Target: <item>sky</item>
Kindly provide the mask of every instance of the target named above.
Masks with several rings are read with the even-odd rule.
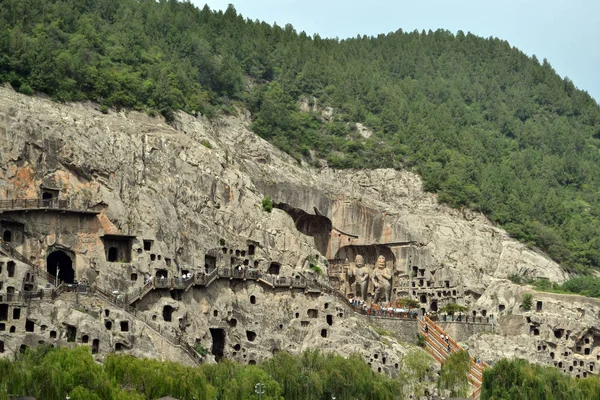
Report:
[[[385,0],[300,0],[190,0],[201,8],[206,2],[212,10],[225,10],[229,3],[233,4],[238,13],[253,20],[259,20],[284,26],[290,22],[298,32],[304,31],[310,35],[317,33],[322,37],[341,39],[365,34],[369,36],[403,29],[404,31],[445,29],[455,33],[460,30],[484,37],[494,36],[507,41],[530,56],[535,54],[541,62],[545,57],[562,77],[568,76],[577,87],[587,92],[600,103],[600,16],[600,0]]]

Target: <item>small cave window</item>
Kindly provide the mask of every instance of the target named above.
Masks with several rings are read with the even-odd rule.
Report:
[[[564,333],[564,329],[555,329],[554,332],[554,336],[559,339],[562,338],[562,337]]]
[[[14,277],[15,269],[15,262],[11,261],[10,260],[7,264],[7,267],[8,277]]]
[[[128,332],[129,330],[129,321],[121,321],[120,323],[120,327],[122,332]]]
[[[487,313],[487,310],[482,310],[481,313],[482,316],[485,317],[486,317]]]
[[[0,353],[4,353],[5,350],[4,341],[0,341]]]
[[[6,321],[8,318],[8,311],[9,307],[8,304],[0,304],[0,321]]]
[[[420,296],[420,302],[424,304],[427,303],[427,296],[424,294]]]
[[[50,338],[56,338],[57,336],[57,335],[56,331],[52,330],[51,332],[50,330]]]
[[[238,342],[238,344],[235,344],[233,347],[233,348],[235,351],[239,351],[241,350],[241,346]]]
[[[318,310],[314,309],[308,309],[307,312],[308,317],[311,318],[317,318],[318,316]]]
[[[536,304],[536,311],[538,312],[542,311],[542,305],[543,307],[542,301],[537,301]]]
[[[324,309],[328,309],[329,305],[329,303],[324,303]]]
[[[13,311],[13,319],[16,320],[20,319],[21,311],[21,309],[19,308],[14,308]]]
[[[76,340],[77,333],[77,329],[76,327],[71,325],[67,325],[67,341],[70,342],[75,342]]]
[[[0,323],[0,331],[4,331],[6,330],[6,326],[5,323]]]
[[[9,230],[5,230],[3,234],[3,240],[6,242],[11,242],[12,240],[12,232]]]
[[[116,262],[118,258],[118,249],[115,247],[110,247],[108,250],[107,257],[107,261],[110,262]]]
[[[110,313],[110,310],[109,309],[105,309],[104,312],[106,317],[109,317]]]
[[[143,246],[145,251],[151,251],[153,243],[153,241],[151,240],[143,240]]]
[[[230,327],[236,327],[237,325],[237,319],[233,318],[229,320],[229,323],[228,321]]]
[[[321,335],[323,338],[327,338],[328,334],[328,333],[327,329],[322,329],[321,331]]]
[[[28,347],[28,346],[23,344],[21,345],[19,350],[21,354],[23,354],[27,351]]]
[[[94,339],[92,342],[92,354],[97,354],[99,351],[99,339]]]
[[[15,326],[11,326],[9,329],[9,333],[14,333],[16,332],[16,328]]]
[[[122,343],[118,342],[115,345],[115,351],[123,351],[124,347],[124,345]]]
[[[255,332],[251,331],[246,331],[246,335],[248,340],[249,341],[253,342],[256,338],[257,334]]]
[[[108,320],[106,320],[105,323],[105,327],[107,330],[111,330],[112,328],[112,321]]]
[[[137,281],[138,279],[138,274],[136,273],[132,273],[130,276],[130,280],[133,282]]]
[[[249,360],[249,365],[256,365],[256,360]]]
[[[268,274],[277,275],[281,274],[280,273],[280,264],[275,262],[272,262],[269,267],[267,271]]]
[[[250,303],[252,304],[256,304],[256,299],[255,295],[251,295],[250,298]]]
[[[432,301],[430,305],[430,310],[434,312],[437,312],[438,310],[438,306],[437,301]]]
[[[89,336],[87,335],[83,335],[82,338],[82,343],[87,344],[89,341]]]
[[[155,261],[156,259],[156,254],[151,254],[150,257],[151,261]]]
[[[165,256],[165,262],[168,267],[172,266],[171,265],[171,260],[170,258],[166,258]]]
[[[505,309],[505,305],[503,304],[499,304],[498,308],[500,312],[503,312]]]
[[[240,257],[245,257],[246,256],[246,252],[244,249],[243,251],[241,251],[240,255],[242,256]]]
[[[34,332],[34,322],[32,320],[28,319],[26,319],[25,328],[26,332]]]
[[[163,319],[164,321],[168,322],[172,321],[173,308],[169,305],[165,305],[163,308],[163,313],[162,311]]]
[[[254,256],[255,254],[255,247],[256,249],[255,245],[252,245],[252,244],[248,246],[248,255],[250,256]]]
[[[584,355],[590,355],[591,353],[591,349],[589,348],[585,348],[584,351]]]
[[[297,311],[295,314],[295,318],[299,318],[299,314]]]
[[[450,288],[450,281],[446,280],[448,281],[445,281],[445,286],[446,288]]]
[[[333,316],[331,315],[327,315],[326,318],[327,324],[330,326],[332,326],[333,322]]]

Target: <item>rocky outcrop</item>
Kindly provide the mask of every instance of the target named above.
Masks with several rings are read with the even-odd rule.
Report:
[[[521,288],[507,280],[512,275],[547,278],[560,283],[567,278],[559,266],[546,256],[514,240],[480,214],[439,205],[434,194],[424,193],[420,179],[412,172],[386,169],[370,171],[319,169],[295,161],[249,131],[249,114],[245,112],[211,121],[180,113],[174,126],[138,112],[110,112],[105,115],[89,104],[59,104],[43,99],[20,95],[8,89],[0,89],[0,196],[4,199],[40,197],[40,187],[57,189],[71,207],[63,212],[3,212],[0,221],[21,236],[12,244],[36,267],[46,269],[55,258],[72,264],[73,280],[84,280],[105,291],[126,294],[142,289],[147,279],[164,274],[170,278],[202,274],[213,268],[255,268],[267,274],[272,267],[283,277],[300,272],[310,280],[328,280],[345,294],[349,294],[348,267],[359,253],[371,267],[382,254],[392,275],[393,299],[406,296],[418,299],[426,311],[454,301],[467,306],[478,316],[512,312],[520,315]],[[191,345],[208,349],[208,360],[223,356],[247,362],[259,361],[280,350],[298,351],[308,348],[325,348],[343,353],[360,352],[370,361],[373,353],[386,354],[387,363],[375,362],[373,368],[391,372],[405,348],[392,340],[381,341],[373,330],[352,316],[336,296],[270,288],[255,282],[218,281],[209,287],[184,290],[154,289],[134,304],[142,321],[152,321]],[[56,302],[50,315],[31,309],[36,332],[58,330],[56,341],[68,334],[66,326],[77,326],[77,343],[82,341],[81,332],[100,339],[100,354],[114,349],[118,341],[121,351],[173,359],[184,357],[179,349],[156,345],[161,338],[132,320],[127,336],[117,340],[113,333],[108,334],[100,304],[93,315],[62,312],[75,306]],[[568,314],[572,332],[585,332],[593,323]],[[262,210],[261,202],[268,195],[276,205],[271,214]],[[311,266],[320,266],[326,275],[320,277]],[[519,328],[517,335],[528,333]]]

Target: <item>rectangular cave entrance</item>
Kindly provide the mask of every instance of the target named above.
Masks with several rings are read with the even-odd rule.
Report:
[[[132,242],[135,236],[128,235],[106,234],[102,238],[104,244],[106,259],[109,262],[117,262],[126,263],[131,262],[132,246]]]
[[[214,270],[216,267],[217,260],[216,257],[208,255],[205,255],[205,272],[208,273]]]
[[[8,318],[8,304],[0,304],[0,321],[6,321]]]
[[[215,358],[218,363],[222,358],[224,353],[225,342],[226,338],[224,329],[216,328],[210,328],[210,332],[212,337],[212,342],[211,353]]]

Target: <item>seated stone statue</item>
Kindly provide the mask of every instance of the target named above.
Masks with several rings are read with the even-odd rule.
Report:
[[[355,259],[355,263],[354,267],[348,270],[348,278],[354,278],[355,292],[357,298],[361,299],[366,301],[368,296],[369,276],[369,268],[365,265],[363,257],[361,255],[357,255]]]
[[[376,303],[382,299],[386,302],[390,302],[391,290],[391,284],[392,274],[390,270],[386,266],[386,261],[384,256],[380,255],[377,260],[377,264],[375,269],[373,275],[372,279],[374,288],[374,302]]]

